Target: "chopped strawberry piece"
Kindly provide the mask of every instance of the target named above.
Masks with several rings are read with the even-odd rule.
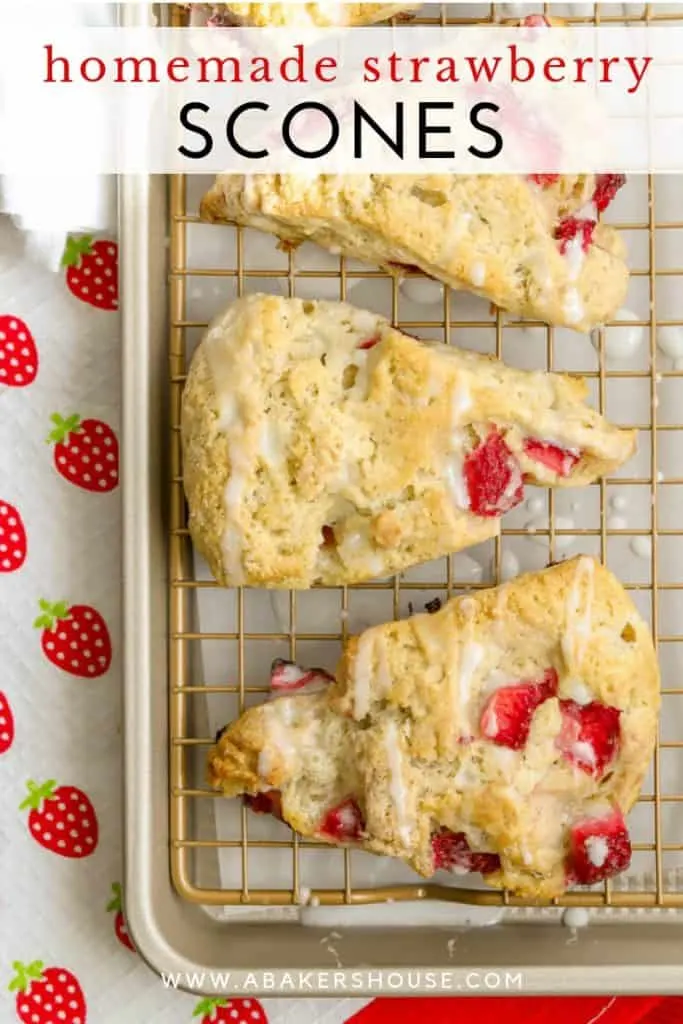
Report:
[[[600,778],[617,753],[620,740],[620,710],[597,702],[581,705],[572,700],[561,700],[560,705],[562,716],[562,727],[556,742],[565,759],[587,774]]]
[[[519,25],[526,27],[540,27],[542,26],[549,27],[550,23],[546,16],[539,14],[533,14],[525,16],[521,21]]]
[[[499,433],[495,430],[464,459],[463,471],[468,493],[471,511],[475,514],[484,517],[498,517],[518,505],[523,500],[523,482],[519,463]]]
[[[361,840],[365,825],[361,811],[354,799],[349,797],[337,806],[326,812],[319,829],[319,834],[332,839],[337,842],[342,843]]]
[[[283,820],[282,810],[281,793],[277,790],[271,790],[254,795],[244,795],[244,802],[254,813],[271,815],[279,820]]]
[[[373,348],[381,340],[379,335],[375,335],[357,345],[357,349],[362,350],[368,350]]]
[[[567,880],[569,884],[591,885],[617,875],[629,866],[631,859],[631,844],[626,824],[620,810],[615,808],[608,816],[601,818],[587,818],[575,823],[571,829],[569,851],[566,864]]]
[[[553,185],[559,180],[560,176],[559,174],[531,174],[527,176],[531,181],[543,188],[547,188]]]
[[[432,836],[431,843],[434,859],[434,870],[440,869],[451,870],[457,873],[478,872],[484,875],[499,870],[500,866],[500,860],[497,854],[489,853],[477,853],[470,849],[465,833],[455,833],[445,828],[443,828]]]
[[[304,669],[292,662],[281,659],[275,659],[272,664],[270,684],[271,690],[279,692],[299,692],[305,689],[308,692],[314,692],[314,689],[321,689],[330,683],[335,681],[333,676],[323,669]]]
[[[623,187],[626,182],[626,177],[622,174],[602,174],[596,176],[596,186],[593,195],[593,202],[596,208],[599,213],[604,212],[611,203],[619,190]]]
[[[481,716],[480,725],[482,735],[496,744],[518,750],[523,748],[527,740],[533,716],[537,708],[546,700],[556,695],[558,679],[555,669],[547,669],[541,681],[528,682],[501,687],[490,696],[485,705]]]
[[[538,462],[561,477],[567,477],[581,457],[579,453],[571,449],[564,449],[554,444],[535,439],[526,439],[524,443],[524,453],[530,458]]]
[[[596,220],[571,217],[567,217],[558,224],[555,230],[555,237],[560,243],[560,252],[563,256],[567,250],[568,243],[578,237],[580,238],[582,251],[587,252],[593,240],[593,236],[596,225]]]
[[[336,540],[333,527],[329,525],[325,525],[322,527],[323,547],[330,547],[335,545]]]

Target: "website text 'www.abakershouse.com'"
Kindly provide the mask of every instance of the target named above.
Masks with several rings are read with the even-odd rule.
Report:
[[[487,970],[476,971],[418,970],[368,970],[364,971],[318,970],[310,971],[272,972],[264,971],[239,973],[224,971],[179,973],[161,972],[161,981],[165,988],[228,994],[236,993],[313,994],[367,994],[412,992],[417,993],[513,992],[524,990],[524,972]]]

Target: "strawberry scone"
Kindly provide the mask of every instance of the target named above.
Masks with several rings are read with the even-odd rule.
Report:
[[[326,0],[327,2],[311,2],[280,3],[276,2],[244,3],[185,4],[185,6],[205,6],[211,9],[209,25],[239,25],[261,27],[300,27],[357,26],[370,25],[388,20],[395,16],[418,10],[421,3],[349,3]]]
[[[304,176],[282,175],[220,175],[201,203],[200,216],[204,221],[237,223],[275,234],[289,248],[310,240],[331,251],[372,263],[396,275],[416,269],[455,288],[476,293],[514,314],[586,332],[611,319],[626,297],[629,276],[622,237],[597,220],[625,180],[622,176],[496,175],[487,176],[443,175],[332,175]]]
[[[182,437],[190,534],[219,584],[293,588],[349,583],[385,576],[498,535],[500,516],[522,501],[525,481],[546,486],[585,486],[624,463],[634,451],[636,432],[617,428],[587,406],[585,382],[567,376],[514,369],[493,358],[410,337],[392,328],[386,319],[343,303],[289,299],[256,294],[237,300],[213,322],[194,355],[183,396]]]
[[[571,885],[592,885],[625,870],[630,863],[631,847],[625,817],[636,799],[653,751],[660,697],[657,660],[649,630],[617,579],[593,558],[580,557],[491,589],[449,601],[440,611],[368,629],[348,643],[335,679],[320,671],[304,672],[291,665],[274,664],[272,700],[246,711],[220,734],[208,757],[210,785],[230,797],[246,794],[252,809],[275,814],[303,836],[399,858],[425,878],[442,869],[457,873],[480,872],[488,884],[527,897],[555,898]]]

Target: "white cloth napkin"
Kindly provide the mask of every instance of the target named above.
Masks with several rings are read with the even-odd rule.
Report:
[[[28,253],[54,270],[59,267],[67,236],[72,233],[104,233],[116,229],[117,212],[115,175],[79,174],[76,167],[73,174],[59,176],[47,175],[44,170],[34,175],[0,175],[0,213],[9,216],[24,234]],[[114,27],[117,23],[117,5],[112,3],[82,3],[69,0],[38,0],[38,4],[30,4],[31,12],[13,7],[3,14],[3,28],[11,33],[12,25],[18,26],[28,17],[39,17],[43,27],[47,22],[78,27]],[[11,83],[5,79],[0,65],[0,99],[10,97],[9,103],[14,102]],[[0,137],[2,137],[2,105],[0,101]]]

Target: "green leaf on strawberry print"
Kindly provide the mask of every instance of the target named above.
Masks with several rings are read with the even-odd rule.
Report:
[[[70,435],[78,430],[81,422],[81,417],[77,414],[73,414],[65,419],[58,413],[51,415],[50,420],[55,426],[46,439],[46,443],[50,444],[64,442]]]
[[[111,887],[112,889],[112,896],[108,903],[106,908],[107,912],[118,911],[122,910],[122,888],[119,882],[114,882]]]
[[[216,1009],[227,1006],[227,1000],[219,998],[206,998],[198,1003],[193,1012],[193,1017],[202,1016],[206,1016],[209,1020]]]
[[[69,619],[69,604],[65,601],[60,601],[53,604],[41,598],[39,605],[42,613],[34,620],[33,627],[43,629],[53,629],[58,621]]]
[[[34,961],[27,965],[25,965],[18,961],[14,961],[12,966],[16,973],[8,986],[8,991],[16,991],[25,992],[33,981],[39,980],[43,977],[44,962],[40,961]]]
[[[29,808],[35,811],[40,807],[43,801],[52,797],[58,782],[52,779],[40,785],[31,780],[27,782],[28,795],[19,806],[20,811]]]
[[[69,236],[64,251],[61,262],[61,267],[79,266],[82,256],[89,254],[92,250],[94,239],[92,235],[86,235],[82,236]]]

